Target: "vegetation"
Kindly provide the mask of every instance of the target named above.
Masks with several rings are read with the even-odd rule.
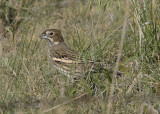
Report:
[[[2,39],[3,49],[3,53],[0,66],[0,113],[41,113],[45,112],[52,113],[107,113],[107,105],[110,97],[112,100],[110,110],[113,113],[160,113],[160,63],[159,59],[160,51],[160,12],[160,2],[155,0],[145,0],[141,1],[137,0],[130,0],[128,4],[130,8],[127,8],[126,0],[72,0],[46,0],[42,1],[38,0],[21,0],[21,5],[16,10],[9,1],[11,0],[1,1],[0,14],[1,14],[0,18],[3,22],[5,29],[5,35]],[[89,88],[90,84],[86,80],[82,80],[75,86],[67,82],[66,77],[54,70],[49,63],[48,58],[47,43],[39,38],[39,36],[46,28],[55,28],[60,29],[67,44],[85,58],[84,61],[89,59],[95,61],[99,61],[106,67],[115,69],[119,51],[122,51],[120,62],[118,62],[118,67],[120,71],[124,73],[124,76],[117,78],[111,77],[115,80],[112,82],[108,79],[99,80],[102,78],[101,72],[94,74],[94,80],[99,88],[96,94],[91,95],[92,88]],[[66,98],[61,98],[59,90],[59,80],[66,80],[65,89]],[[12,18],[7,15],[9,7],[15,12]],[[120,43],[123,37],[122,34],[125,31],[123,46],[123,50],[120,50]],[[124,29],[124,24],[127,15],[127,29]],[[111,93],[111,88],[113,84],[114,90],[112,95]],[[16,0],[13,2],[19,4],[20,1]]]

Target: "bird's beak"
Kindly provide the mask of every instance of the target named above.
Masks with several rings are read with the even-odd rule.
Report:
[[[41,37],[39,38],[48,39],[47,35],[43,33],[39,36]]]

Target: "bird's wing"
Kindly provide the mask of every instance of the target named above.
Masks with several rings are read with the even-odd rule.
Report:
[[[65,63],[82,63],[82,62],[79,58],[79,54],[78,54],[73,50],[68,47],[68,46],[65,45],[58,48],[59,49],[54,49],[50,51],[50,56],[53,61],[57,61]]]
[[[73,74],[75,76],[79,76],[83,74],[84,72],[84,63],[80,60],[79,60],[77,56],[79,55],[72,50],[69,50],[65,48],[62,49],[57,51],[52,51],[50,55],[52,56],[50,57],[52,62],[54,66],[55,67],[62,73],[68,76],[71,76]]]

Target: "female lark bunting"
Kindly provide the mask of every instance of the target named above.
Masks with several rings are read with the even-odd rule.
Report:
[[[65,44],[63,37],[60,31],[56,29],[48,29],[39,36],[43,39],[47,40],[49,45],[49,56],[52,66],[56,69],[61,73],[65,75],[70,78],[73,78],[78,76],[82,76],[86,74],[87,72],[85,71],[87,71],[89,72],[94,71],[94,67],[93,62],[88,62],[86,67],[84,62],[79,59],[79,55]],[[120,75],[120,73],[116,73],[119,75]],[[86,70],[87,68],[88,70]]]

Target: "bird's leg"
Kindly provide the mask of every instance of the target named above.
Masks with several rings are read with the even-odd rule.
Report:
[[[65,97],[65,80],[63,79],[62,78],[59,82],[59,87],[60,97]]]

